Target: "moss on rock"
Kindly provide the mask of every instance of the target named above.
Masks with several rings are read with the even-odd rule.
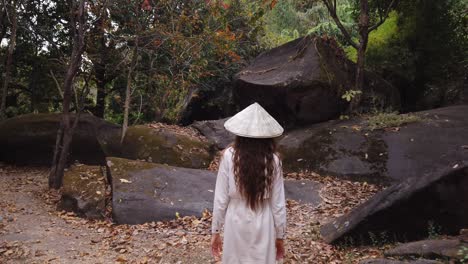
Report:
[[[156,163],[167,164],[173,166],[192,168],[207,168],[213,157],[212,144],[184,135],[180,135],[164,129],[154,129],[144,125],[129,127],[122,146],[122,157],[130,159],[138,159]]]
[[[96,219],[102,218],[105,216],[106,208],[106,193],[110,187],[107,181],[106,174],[106,168],[99,166],[90,166],[79,164],[74,164],[64,174],[61,200],[58,205],[58,209],[61,210],[72,211],[87,218]]]

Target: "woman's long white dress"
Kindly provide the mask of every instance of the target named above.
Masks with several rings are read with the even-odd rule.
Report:
[[[279,159],[275,154],[275,163],[276,165],[271,194],[264,198],[268,200],[264,204],[263,208],[256,211],[251,210],[237,189],[234,176],[233,167],[233,159],[234,149],[231,147],[224,152],[220,165],[216,182],[213,213],[212,232],[216,233],[220,232],[224,223],[224,238],[222,264],[274,264],[276,260],[275,238],[284,238],[286,223],[286,211],[285,204],[284,185],[281,164]]]

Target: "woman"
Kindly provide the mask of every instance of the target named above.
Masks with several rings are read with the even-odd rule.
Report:
[[[236,135],[236,139],[233,145],[224,151],[217,178],[214,201],[211,250],[215,258],[219,258],[223,247],[222,264],[273,264],[284,256],[284,246],[283,242],[286,224],[286,214],[283,179],[280,159],[276,153],[276,145],[274,139],[283,133],[283,129],[274,118],[269,115],[259,104],[254,103],[227,121],[224,126],[227,130]],[[224,243],[221,242],[220,231],[224,223]]]

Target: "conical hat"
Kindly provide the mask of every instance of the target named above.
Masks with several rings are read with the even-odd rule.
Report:
[[[284,130],[280,124],[263,108],[257,103],[254,103],[235,115],[224,123],[224,127],[230,132],[238,136],[253,138],[272,138],[276,137],[281,136]]]

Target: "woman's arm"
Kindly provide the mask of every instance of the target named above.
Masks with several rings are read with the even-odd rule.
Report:
[[[227,156],[224,154],[221,161],[216,181],[216,185],[215,190],[213,211],[212,226],[212,236],[211,247],[212,255],[219,260],[222,249],[222,243],[220,235],[220,231],[224,223],[225,219],[226,212],[229,201],[229,193],[228,168],[229,170],[228,162],[228,158],[224,157]]]
[[[226,211],[229,201],[228,169],[229,169],[228,159],[226,153],[222,158],[219,168],[218,175],[217,175],[215,191],[214,200],[213,214],[212,223],[212,234],[219,233],[221,228],[224,223]]]
[[[285,198],[284,183],[282,167],[278,157],[274,180],[272,188],[271,205],[273,215],[276,234],[276,239],[284,239],[285,235],[286,227],[286,205]]]

